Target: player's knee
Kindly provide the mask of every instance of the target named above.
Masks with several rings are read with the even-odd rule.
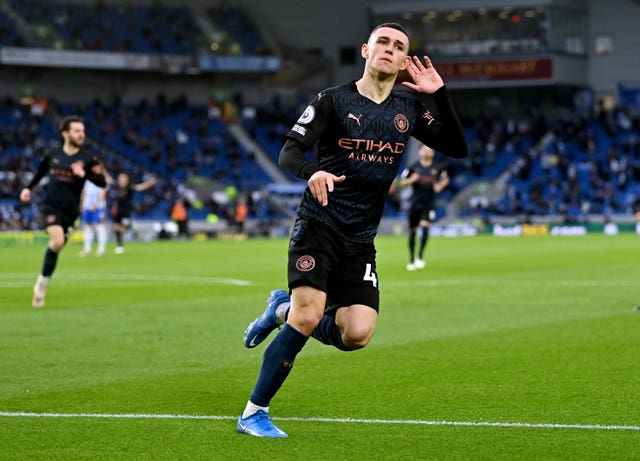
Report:
[[[59,238],[54,238],[50,240],[49,247],[53,252],[59,253],[62,249],[64,246],[65,242],[64,238],[58,239]]]
[[[323,313],[323,307],[319,305],[317,307],[313,304],[306,305],[292,305],[287,320],[288,323],[299,331],[306,335],[310,335],[314,329],[321,321]]]
[[[366,328],[351,328],[343,334],[342,339],[343,344],[350,350],[355,350],[363,348],[368,345],[373,335],[373,331]]]

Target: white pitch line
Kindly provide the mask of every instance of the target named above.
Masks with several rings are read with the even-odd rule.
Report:
[[[185,283],[220,284],[243,286],[248,286],[252,285],[252,281],[238,279],[214,277],[147,274],[90,274],[66,273],[59,277],[60,283],[64,285],[77,280],[98,280],[102,281],[106,280],[113,281],[136,282]],[[15,280],[24,279],[23,284],[18,281],[4,281],[0,282],[0,287],[32,286],[32,276],[30,274],[3,274],[8,277],[12,276]]]
[[[397,420],[379,419],[329,418],[313,417],[309,418],[293,417],[275,417],[271,419],[282,421],[311,422],[334,423],[363,424],[412,425],[439,426],[495,427],[518,428],[565,429],[635,431],[640,431],[640,426],[633,425],[577,424],[542,423],[485,422],[461,421]],[[45,413],[23,412],[0,412],[0,417],[51,418],[83,418],[106,419],[175,419],[198,420],[237,420],[238,416],[208,415],[162,414],[116,414],[82,413]]]

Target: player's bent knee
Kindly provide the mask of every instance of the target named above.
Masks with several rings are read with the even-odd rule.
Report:
[[[313,308],[296,307],[292,306],[286,322],[299,331],[306,335],[310,335],[312,332],[322,319],[322,308],[313,309]]]
[[[342,340],[346,350],[350,350],[351,351],[361,349],[367,346],[371,338],[359,338],[343,337]]]
[[[59,253],[62,249],[63,248],[65,243],[64,239],[60,240],[55,239],[57,240],[51,240],[49,246],[51,250],[57,253]]]
[[[373,331],[366,329],[357,329],[355,330],[351,329],[343,334],[342,339],[344,345],[350,350],[355,350],[363,348],[368,345],[373,335]]]

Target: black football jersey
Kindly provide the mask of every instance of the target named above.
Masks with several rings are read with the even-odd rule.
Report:
[[[407,178],[416,172],[419,176],[418,181],[412,184],[411,207],[416,208],[433,208],[436,194],[433,187],[436,183],[445,178],[448,174],[445,168],[435,163],[435,162],[428,166],[422,165],[419,161],[404,169],[401,175],[402,178]]]
[[[55,149],[44,155],[39,168],[38,173],[48,174],[49,180],[44,191],[43,205],[49,208],[55,209],[69,216],[77,216],[79,212],[80,200],[81,195],[86,178],[81,178],[73,174],[71,164],[78,161],[83,162],[85,171],[89,172],[91,168],[100,162],[96,157],[89,153],[82,150],[73,155],[68,155],[61,149]]]
[[[347,180],[336,184],[333,192],[329,194],[328,206],[320,206],[307,187],[298,208],[298,215],[321,222],[347,240],[364,243],[373,242],[384,210],[385,202],[391,185],[399,170],[408,141],[411,136],[447,155],[463,158],[466,154],[466,145],[460,124],[444,87],[433,94],[440,119],[431,113],[415,93],[396,87],[387,99],[379,104],[360,94],[354,82],[322,91],[310,102],[287,136],[302,143],[308,148],[315,146],[315,161],[320,169],[338,176],[345,175]],[[460,151],[452,152],[451,145]],[[444,117],[447,123],[440,123]]]
[[[133,211],[134,205],[133,201],[134,199],[135,191],[131,185],[124,188],[117,186],[114,193],[114,204],[117,215],[124,217],[130,217]]]

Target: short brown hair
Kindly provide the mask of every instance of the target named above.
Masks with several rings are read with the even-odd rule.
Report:
[[[71,123],[77,122],[84,123],[84,121],[82,117],[78,115],[70,115],[63,118],[60,123],[60,131],[69,131]]]
[[[379,29],[382,28],[386,27],[395,29],[403,33],[409,38],[409,34],[406,30],[401,24],[392,22],[386,22],[388,23],[383,23],[378,25],[371,30],[370,35],[372,34]]]

